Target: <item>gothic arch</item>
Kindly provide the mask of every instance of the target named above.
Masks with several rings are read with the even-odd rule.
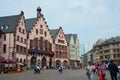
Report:
[[[50,56],[49,61],[49,67],[52,68],[52,58]]]
[[[43,56],[42,61],[42,67],[46,66],[46,58],[47,57]]]
[[[68,61],[66,60],[63,61],[63,65],[66,69],[68,66]]]
[[[61,63],[61,61],[60,60],[56,60],[56,68],[58,68],[58,67]]]

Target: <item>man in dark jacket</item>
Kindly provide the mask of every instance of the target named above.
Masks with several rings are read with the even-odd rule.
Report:
[[[110,73],[111,79],[112,80],[117,80],[117,73],[119,73],[119,70],[117,64],[112,61],[111,60],[109,66],[108,64],[108,69]]]

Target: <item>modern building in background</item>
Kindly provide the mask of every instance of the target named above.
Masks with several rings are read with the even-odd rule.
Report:
[[[120,64],[120,38],[118,35],[117,37],[113,37],[104,41],[101,45],[97,45],[93,47],[96,49],[96,50],[99,56],[99,61],[102,62],[106,63],[110,61],[111,60],[115,61],[116,63]]]
[[[106,64],[111,60],[115,61],[119,66],[120,64],[120,38],[118,35],[117,37],[113,37],[109,39],[106,40],[100,39],[94,44],[92,49],[83,55],[82,59],[84,63],[82,64],[85,64],[86,67],[86,61],[90,61],[89,60],[93,62],[94,63],[98,63],[103,62],[101,63],[106,63]]]

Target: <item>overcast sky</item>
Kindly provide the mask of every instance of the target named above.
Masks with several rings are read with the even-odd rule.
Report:
[[[23,10],[25,15],[25,18],[31,18],[36,17],[36,10],[38,6],[40,6],[42,10],[42,13],[44,16],[50,29],[57,29],[60,25],[63,29],[65,34],[66,33],[71,33],[78,34],[79,40],[80,40],[80,44],[85,45],[85,50],[87,51],[92,48],[92,46],[97,40],[101,38],[106,39],[113,37],[120,36],[120,0],[1,0],[0,3],[0,16],[4,16],[20,14],[21,10]]]

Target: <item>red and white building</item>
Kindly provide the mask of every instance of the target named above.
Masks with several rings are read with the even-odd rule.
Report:
[[[42,13],[41,14],[41,9],[39,6],[37,9],[37,15],[35,18],[25,19],[23,10],[21,13],[17,15],[8,16],[0,17],[0,28],[5,34],[3,39],[5,39],[1,41],[0,39],[0,45],[4,45],[2,47],[3,49],[1,50],[2,56],[6,59],[10,59],[15,60],[22,63],[27,63],[29,67],[30,67],[35,64],[39,63],[42,65],[40,66],[56,67],[61,64],[62,65],[66,68],[70,65],[70,61],[69,63],[70,57],[70,49],[69,44],[66,39],[64,32],[62,28],[50,30],[44,17]],[[37,58],[36,56],[35,52],[36,54],[37,52]],[[0,48],[1,49],[1,46]]]
[[[52,35],[54,39],[53,43],[54,45],[55,61],[56,64],[55,65],[56,67],[60,65],[63,65],[66,69],[69,65],[69,46],[65,37],[62,27],[58,28],[60,29],[55,29],[51,30]]]

